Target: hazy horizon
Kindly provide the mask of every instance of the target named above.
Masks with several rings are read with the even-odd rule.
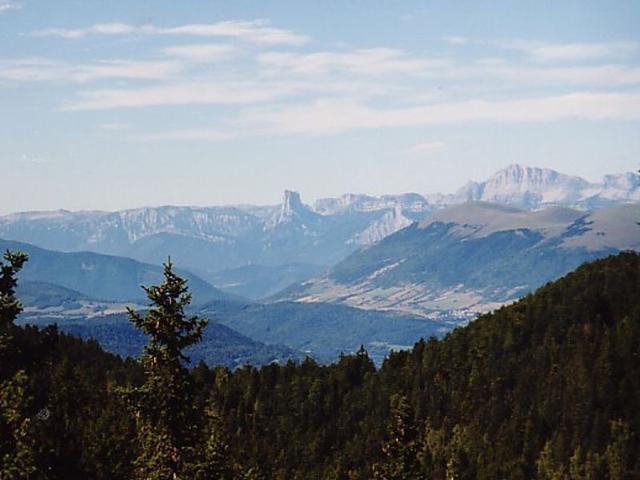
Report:
[[[277,201],[270,203],[258,203],[242,202],[222,204],[173,204],[165,203],[137,205],[132,205],[116,209],[72,209],[60,208],[42,209],[24,210],[8,212],[3,212],[0,208],[0,215],[6,215],[33,212],[54,212],[58,211],[81,212],[108,212],[149,208],[176,207],[196,208],[217,207],[236,207],[240,206],[273,207],[280,205],[284,198],[286,191],[292,191],[300,194],[302,202],[307,205],[313,205],[316,201],[329,198],[337,198],[343,195],[362,195],[374,197],[380,197],[386,195],[419,194],[424,196],[444,194],[445,195],[454,193],[465,184],[472,181],[477,182],[481,182],[487,179],[466,179],[457,187],[451,191],[435,192],[412,192],[408,191],[398,192],[381,192],[377,193],[365,192],[343,192],[342,194],[331,197],[319,197],[315,198],[307,197],[304,192],[289,188],[285,188],[281,193]],[[597,182],[603,178],[587,178],[581,177],[592,183]],[[606,174],[615,174],[637,173],[637,170],[626,172],[609,172]],[[559,173],[574,176],[569,172],[559,172]],[[501,170],[511,166],[506,164]]]

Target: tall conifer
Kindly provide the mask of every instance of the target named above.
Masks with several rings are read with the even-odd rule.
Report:
[[[196,316],[186,316],[185,309],[192,301],[185,280],[173,272],[173,266],[170,260],[164,266],[164,282],[158,286],[143,287],[152,304],[143,316],[129,308],[130,321],[150,337],[141,360],[147,378],[143,386],[126,390],[126,396],[132,408],[136,421],[139,446],[139,454],[135,464],[137,478],[148,480],[188,479],[197,454],[199,437],[198,413],[192,400],[193,392],[193,383],[184,364],[187,358],[182,351],[200,340],[207,321]]]

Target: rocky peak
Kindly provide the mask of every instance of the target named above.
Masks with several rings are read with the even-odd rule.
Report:
[[[281,211],[281,216],[290,216],[302,210],[306,209],[302,203],[300,195],[298,192],[287,190],[285,190],[284,194],[284,198]]]
[[[529,190],[539,190],[554,184],[564,176],[553,170],[542,168],[522,166],[517,164],[512,164],[496,173],[488,179],[485,185],[485,189],[492,189]]]
[[[278,225],[291,222],[295,220],[304,223],[317,215],[310,208],[303,204],[299,193],[294,191],[285,190],[283,202],[279,212],[278,212],[267,221],[265,225],[265,230],[273,229]]]
[[[608,188],[615,188],[629,191],[634,190],[640,188],[640,175],[632,172],[624,173],[623,174],[607,175],[604,176],[602,182],[603,187]]]

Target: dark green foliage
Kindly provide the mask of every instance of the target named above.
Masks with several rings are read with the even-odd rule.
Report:
[[[186,317],[185,309],[191,301],[191,296],[186,285],[187,281],[173,272],[172,264],[169,260],[164,266],[164,282],[158,286],[144,287],[152,306],[143,316],[129,308],[129,316],[133,324],[149,337],[149,342],[140,361],[147,376],[142,386],[125,389],[124,396],[135,418],[139,452],[135,462],[135,477],[144,480],[174,480],[180,478],[191,478],[197,453],[199,437],[196,405],[193,401],[194,384],[182,362],[188,359],[183,353],[184,349],[200,341],[207,321],[196,316]]]
[[[419,338],[438,334],[441,329],[449,327],[444,322],[427,320],[423,317],[393,312],[360,309],[338,304],[314,303],[281,302],[270,304],[243,304],[228,302],[213,302],[202,307],[201,312],[244,335],[269,344],[277,344],[282,343],[296,350],[307,353],[322,362],[334,362],[342,352],[355,353],[363,343],[378,366],[388,354],[391,347],[399,345],[409,347]]]
[[[185,352],[193,364],[203,361],[210,365],[220,365],[233,369],[247,364],[256,365],[264,365],[274,362],[283,363],[290,359],[303,358],[299,353],[281,345],[266,345],[245,336],[217,322],[209,322],[202,334],[202,341],[187,348]],[[134,327],[124,314],[114,314],[88,319],[81,317],[64,319],[40,317],[37,323],[42,326],[57,321],[60,330],[87,339],[95,339],[105,350],[123,357],[137,357],[142,354],[146,341],[145,335]],[[33,322],[33,318],[23,317],[22,321]]]
[[[34,443],[31,420],[26,414],[30,399],[26,395],[27,378],[24,371],[19,371],[12,379],[0,381],[0,480],[12,480],[27,479],[35,472]]]
[[[12,252],[7,250],[4,255],[4,259],[7,263],[0,262],[0,332],[4,331],[13,324],[18,314],[22,311],[22,307],[19,301],[15,295],[15,291],[17,284],[16,274],[21,270],[24,264],[28,260],[28,255],[22,252]]]
[[[32,433],[31,420],[26,412],[31,399],[27,390],[27,376],[24,371],[10,364],[16,352],[13,335],[15,328],[14,322],[17,316],[22,310],[22,305],[15,295],[17,283],[16,275],[28,259],[28,255],[22,252],[12,252],[7,250],[3,258],[7,263],[0,262],[0,480],[18,479],[27,479],[35,471],[34,444]]]
[[[164,282],[160,285],[143,288],[151,302],[151,308],[142,316],[132,309],[128,309],[129,316],[133,324],[150,338],[143,357],[143,363],[149,372],[156,372],[164,368],[181,369],[181,362],[187,359],[182,352],[185,348],[200,341],[203,329],[207,325],[207,321],[196,316],[187,317],[184,310],[191,302],[192,297],[186,285],[187,281],[173,272],[173,267],[170,261],[164,265]]]
[[[391,406],[385,441],[382,447],[382,460],[374,466],[374,480],[398,480],[413,479],[419,476],[417,429],[413,412],[406,398],[399,394],[393,394],[390,399]]]
[[[337,479],[403,478],[408,479],[632,479],[640,476],[640,286],[640,254],[624,253],[588,264],[516,303],[480,318],[444,338],[418,342],[413,349],[392,354],[378,371],[364,350],[340,357],[338,362],[323,367],[311,359],[298,363],[232,370],[200,364],[188,372],[181,367],[179,346],[188,341],[158,343],[160,357],[172,351],[169,374],[103,353],[94,342],[83,342],[58,333],[56,329],[15,328],[10,347],[21,354],[11,357],[11,370],[26,372],[22,419],[31,418],[37,479],[133,478],[136,466],[153,478],[149,465],[164,465],[158,457],[188,460],[190,473],[182,478]],[[141,403],[145,408],[172,410],[172,398],[177,408],[168,414],[146,410],[144,418],[128,414],[116,387],[134,385],[133,392],[156,392],[158,397]],[[52,412],[48,420],[37,420],[36,414],[46,407]],[[177,394],[187,384],[188,397]],[[140,446],[140,431],[149,454]],[[173,303],[167,312],[178,312]]]

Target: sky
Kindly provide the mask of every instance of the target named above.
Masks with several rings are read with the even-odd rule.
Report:
[[[277,204],[285,189],[298,190],[305,202],[349,192],[375,194],[452,192],[471,179],[479,180],[512,163],[551,168],[595,181],[604,175],[640,169],[640,11],[639,1],[488,1],[238,0],[230,1],[166,0],[0,0],[0,214],[30,210],[108,210],[159,205]]]

